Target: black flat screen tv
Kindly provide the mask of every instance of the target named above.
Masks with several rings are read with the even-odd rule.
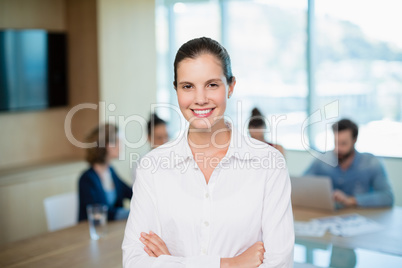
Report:
[[[48,32],[44,30],[0,30],[0,112],[13,111],[37,110],[68,105],[68,85],[67,62],[67,38],[65,33],[60,33]]]

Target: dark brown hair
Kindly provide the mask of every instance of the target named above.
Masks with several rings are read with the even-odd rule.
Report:
[[[194,59],[201,55],[206,54],[210,54],[216,57],[220,62],[225,76],[228,84],[232,84],[233,80],[233,76],[231,68],[231,62],[230,57],[226,49],[220,44],[216,41],[210,38],[204,37],[193,39],[187,42],[180,47],[176,55],[174,63],[174,82],[175,89],[177,86],[177,69],[180,62],[187,58]]]
[[[266,128],[266,124],[264,118],[262,114],[257,108],[253,108],[251,115],[251,118],[248,125],[248,128]]]
[[[348,129],[352,131],[352,138],[356,140],[358,136],[358,126],[352,121],[348,119],[341,119],[341,120],[333,124],[332,127],[333,132],[339,132],[344,130],[348,130]]]
[[[151,132],[156,126],[161,125],[166,125],[166,121],[165,121],[159,117],[158,117],[156,113],[152,113],[148,122],[147,123],[147,135],[150,136],[151,136]]]
[[[115,143],[117,138],[118,128],[114,125],[108,124],[104,124],[106,125],[101,125],[92,130],[86,138],[86,142],[91,143],[96,141],[96,146],[89,148],[87,148],[86,153],[86,161],[91,165],[96,163],[103,164],[106,162],[107,150],[107,146],[111,143]]]

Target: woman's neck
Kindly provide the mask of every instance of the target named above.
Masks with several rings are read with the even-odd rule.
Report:
[[[107,162],[103,163],[94,163],[92,166],[95,171],[99,174],[103,174],[109,167],[109,163]]]
[[[206,151],[213,151],[217,149],[227,149],[229,145],[231,136],[230,128],[226,124],[223,119],[214,125],[211,129],[207,129],[203,130],[191,128],[190,125],[188,136],[188,140],[190,147],[193,151],[196,150],[197,152]]]

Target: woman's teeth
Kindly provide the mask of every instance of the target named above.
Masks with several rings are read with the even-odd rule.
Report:
[[[206,110],[193,110],[194,112],[195,113],[199,115],[202,115],[210,113],[212,110],[213,109],[208,109]]]

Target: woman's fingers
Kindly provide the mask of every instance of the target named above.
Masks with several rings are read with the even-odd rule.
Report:
[[[265,250],[264,245],[262,241],[258,241],[241,254],[235,257],[233,257],[235,265],[234,267],[238,267],[242,268],[247,267],[256,267],[260,266],[263,262],[264,258],[264,254]]]
[[[161,255],[170,255],[170,253],[167,248],[164,242],[159,236],[152,232],[149,234],[142,232],[141,235],[140,239],[143,244],[157,257]],[[147,251],[148,255],[151,255],[148,253]]]
[[[158,257],[146,246],[145,245],[144,249],[149,256],[152,257]]]
[[[141,233],[141,236],[146,240],[150,242],[156,246],[162,251],[163,251],[163,247],[165,247],[165,244],[162,239],[161,239],[155,234],[151,232],[149,234],[145,233]]]
[[[151,240],[150,240],[148,235],[144,233],[141,233],[140,241],[156,256],[158,256],[162,254],[162,253],[158,246]],[[145,248],[144,249],[145,251]]]
[[[259,258],[261,262],[262,263],[264,259],[264,254],[265,250],[261,251],[260,250],[261,254],[259,256]]]
[[[261,262],[263,262],[264,258],[264,253],[266,252],[264,246],[263,249],[262,253],[260,257]]]
[[[144,239],[142,236],[140,239],[142,242],[147,248],[148,249],[157,257],[161,255],[162,255],[162,253],[160,249],[151,241],[147,239]],[[145,251],[145,248],[144,249]]]
[[[265,250],[263,242],[259,241],[260,242],[256,242],[255,244],[257,248],[257,254],[260,261],[262,263],[264,259],[264,254]]]
[[[161,250],[163,254],[167,254],[170,255],[170,254],[166,246],[166,245],[162,239],[156,234],[151,231],[150,231],[149,235],[152,242],[157,245],[160,250]]]

